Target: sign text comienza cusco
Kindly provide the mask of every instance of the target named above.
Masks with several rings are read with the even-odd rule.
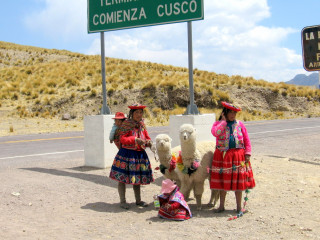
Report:
[[[163,24],[203,19],[203,0],[88,0],[88,32],[91,33],[138,27]]]

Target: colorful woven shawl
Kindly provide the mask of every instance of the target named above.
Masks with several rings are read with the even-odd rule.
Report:
[[[143,119],[141,121],[137,122],[132,119],[126,119],[122,124],[119,131],[120,137],[124,135],[126,135],[130,132],[131,132],[131,136],[136,136],[134,137],[140,138],[145,140],[146,138],[144,132],[146,129]],[[125,148],[134,149],[135,149],[135,143],[129,145],[125,145]],[[143,148],[145,148],[145,146],[140,146]]]
[[[144,123],[143,118],[141,121],[137,122],[132,119],[126,119],[122,124],[120,128],[120,135],[123,135],[127,133],[128,131],[132,131],[136,129],[139,131],[137,132],[143,132],[146,128],[145,124]]]

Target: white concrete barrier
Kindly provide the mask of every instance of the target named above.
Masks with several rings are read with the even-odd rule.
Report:
[[[115,144],[111,144],[109,140],[109,135],[114,122],[113,115],[96,115],[94,116],[85,116],[84,121],[84,143],[85,165],[86,166],[101,168],[111,167],[115,156],[117,154],[118,150]],[[172,147],[180,145],[179,134],[179,129],[182,124],[187,123],[191,124],[197,129],[197,141],[215,141],[215,139],[211,133],[211,128],[215,120],[215,114],[203,114],[199,115],[171,115],[169,118],[169,134],[172,139]]]
[[[211,131],[212,126],[216,119],[216,118],[215,114],[203,114],[199,115],[173,115],[169,116],[169,135],[172,139],[172,147],[174,147],[180,145],[179,134],[179,130],[181,125],[186,123],[191,124],[196,128],[197,134],[197,141],[215,141],[215,138],[212,136]]]
[[[113,115],[97,115],[93,116],[85,116],[84,121],[84,144],[85,166],[101,168],[111,167],[113,162],[114,158],[118,151],[118,149],[114,143],[111,144],[109,140],[109,136],[112,126],[114,122]]]

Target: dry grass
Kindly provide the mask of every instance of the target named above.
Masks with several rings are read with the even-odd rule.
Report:
[[[100,56],[89,56],[62,50],[48,49],[19,45],[0,41],[0,109],[6,109],[6,113],[11,117],[57,119],[66,111],[76,111],[71,107],[84,105],[86,111],[73,114],[80,122],[84,114],[97,114],[100,110],[102,104],[101,99],[101,75]],[[125,96],[116,97],[117,93],[124,91],[134,92],[139,91],[143,92],[143,99],[150,108],[146,114],[151,125],[166,125],[170,114],[181,114],[185,112],[186,103],[173,102],[168,109],[155,104],[155,92],[147,92],[153,89],[160,93],[166,94],[181,89],[188,89],[188,69],[184,68],[141,61],[134,61],[110,58],[106,58],[106,82],[108,93],[108,103],[112,109],[132,103],[137,98],[130,98],[130,94]],[[244,90],[258,87],[266,89],[285,98],[305,98],[310,102],[318,106],[320,95],[319,90],[308,87],[290,85],[283,83],[272,83],[238,75],[232,76],[194,69],[194,80],[195,90],[200,96],[204,92],[210,95],[208,103],[199,110],[203,113],[210,112],[219,113],[220,101],[228,101],[232,102],[235,100],[228,88],[234,86],[240,90]],[[276,111],[265,112],[256,109],[248,111],[243,111],[238,117],[246,121],[250,120],[269,119],[292,117],[291,113]],[[309,116],[319,116],[319,112],[308,113]]]

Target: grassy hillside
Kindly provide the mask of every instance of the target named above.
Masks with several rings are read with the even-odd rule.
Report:
[[[19,45],[0,41],[0,111],[3,116],[17,117],[25,119],[36,118],[61,119],[61,114],[70,113],[73,118],[81,121],[85,115],[98,114],[102,105],[101,69],[100,56],[90,56],[62,50],[48,49]],[[229,101],[239,105],[244,109],[238,117],[243,120],[251,120],[285,118],[304,116],[320,116],[320,91],[310,87],[290,85],[283,83],[272,83],[250,77],[232,76],[194,69],[195,101],[201,113],[219,112],[221,100]],[[184,113],[189,100],[188,79],[188,69],[184,68],[141,61],[133,61],[111,58],[106,58],[108,104],[112,112],[121,111],[127,112],[127,105],[137,102],[145,103],[148,107],[146,115],[150,125],[163,125],[168,124],[168,115]]]

